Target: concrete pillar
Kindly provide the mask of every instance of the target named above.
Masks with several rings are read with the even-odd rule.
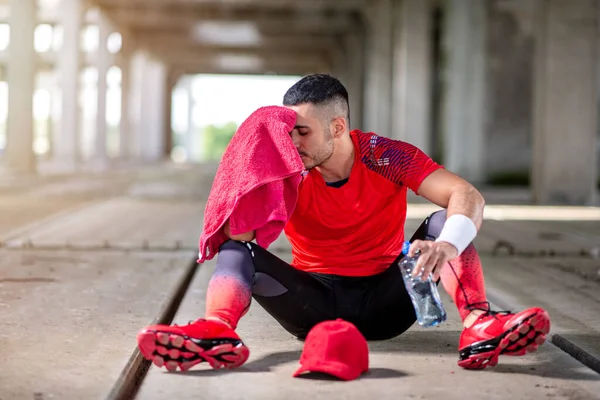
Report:
[[[185,149],[187,162],[194,163],[197,157],[196,151],[197,147],[197,129],[194,122],[194,116],[195,100],[193,94],[193,76],[187,76],[183,78],[183,87],[186,91],[188,100],[187,104],[188,108],[188,118],[187,129],[185,135]]]
[[[486,97],[485,78],[486,65],[485,60],[486,24],[488,3],[480,0],[449,0],[446,5],[445,31],[443,41],[446,65],[445,78],[445,90],[443,96],[443,131],[444,141],[443,162],[447,169],[474,183],[485,181],[485,149],[484,145],[486,112],[485,101]]]
[[[596,0],[582,0],[567,2],[560,0],[539,0],[537,10],[534,110],[534,129],[532,179],[533,198],[536,203],[591,205],[596,201],[598,134],[598,19],[598,4]]]
[[[156,102],[154,107],[157,119],[156,147],[152,153],[158,162],[166,159],[165,155],[168,154],[166,150],[168,141],[167,139],[167,135],[171,135],[170,129],[166,130],[166,109],[171,107],[172,100],[169,73],[169,68],[163,63],[155,60],[154,65],[155,71],[154,76],[157,82],[158,88]]]
[[[394,54],[392,109],[392,130],[398,139],[413,144],[429,155],[431,151],[431,101],[432,91],[431,84],[432,74],[431,57],[432,47],[431,43],[432,19],[432,12],[430,0],[402,0],[396,4],[394,15]]]
[[[164,149],[164,156],[166,159],[170,159],[172,150],[174,145],[173,142],[172,117],[172,97],[174,88],[177,83],[178,79],[171,71],[169,71],[168,78],[166,82],[165,107],[163,111],[164,115],[164,125],[163,130],[165,138]]]
[[[525,177],[530,170],[532,154],[534,69],[533,64],[535,52],[534,41],[534,14],[535,0],[505,0],[490,2],[487,46],[487,70],[486,83],[488,112],[486,118],[486,168],[489,179],[493,179],[507,173]]]
[[[130,123],[130,87],[131,83],[130,79],[131,57],[128,53],[122,53],[119,58],[119,66],[121,70],[121,117],[119,125],[119,157],[122,161],[128,159],[131,152],[130,145],[131,140],[130,139],[131,128]]]
[[[364,82],[365,68],[364,30],[358,32],[354,31],[346,35],[345,42],[346,52],[344,62],[347,69],[347,89],[349,93],[350,116],[351,120],[350,125],[351,129],[363,129]]]
[[[47,129],[49,141],[48,146],[48,153],[46,154],[47,158],[51,158],[53,154],[53,138],[56,133],[56,125],[53,114],[55,107],[57,87],[57,83],[56,74],[54,70],[47,73],[47,89],[50,95],[50,102],[49,107],[50,113],[49,117],[47,121]]]
[[[123,161],[130,159],[132,155],[132,137],[133,126],[131,112],[132,114],[132,84],[133,86],[132,76],[134,45],[132,37],[128,32],[121,29],[120,32],[122,36],[122,44],[121,49],[115,57],[115,61],[121,70],[121,117],[119,127],[119,159]]]
[[[365,88],[364,125],[365,131],[372,131],[384,136],[393,137],[391,130],[391,88],[392,66],[392,22],[393,17],[391,0],[376,0],[366,9],[367,31],[366,71]]]
[[[9,170],[20,173],[28,173],[35,172],[36,166],[36,161],[33,149],[33,96],[35,85],[35,75],[37,62],[34,47],[34,33],[37,17],[35,0],[13,0],[9,2],[10,12],[10,17],[9,21],[11,30],[7,71],[9,91],[9,102],[7,124],[7,137],[6,160]]]
[[[108,51],[107,44],[108,38],[111,32],[111,27],[109,22],[104,14],[100,13],[98,21],[99,35],[99,43],[96,61],[98,73],[97,94],[97,119],[96,124],[94,157],[96,162],[101,166],[105,166],[108,162],[107,155],[107,125],[106,121],[107,95],[107,73],[111,65],[111,57]]]
[[[351,120],[350,123],[350,129],[360,128],[360,124],[362,119],[362,100],[364,88],[364,80],[362,79],[364,72],[364,52],[361,46],[362,40],[358,32],[354,31],[344,35],[340,40],[340,46],[331,50],[332,60],[331,67],[332,73],[347,89],[349,96],[349,103]]]
[[[330,51],[331,61],[330,73],[339,80],[346,86],[348,82],[348,65],[346,65],[346,53],[343,47],[343,43],[340,43],[340,46],[337,46]]]
[[[126,137],[122,139],[126,142],[124,148],[126,151],[126,159],[138,161],[141,157],[141,147],[140,143],[142,135],[142,111],[143,89],[146,78],[146,64],[148,56],[142,51],[136,51],[131,56],[128,76],[129,84],[127,90],[129,92],[126,99],[128,103],[128,121]],[[148,82],[149,86],[152,83]]]
[[[63,42],[58,61],[58,69],[60,78],[61,96],[61,119],[60,130],[54,135],[53,152],[55,160],[62,170],[74,171],[81,161],[80,146],[81,141],[80,126],[81,111],[79,106],[80,72],[81,64],[80,35],[83,11],[81,0],[62,0],[60,6],[60,22],[63,27]]]
[[[141,129],[138,133],[138,143],[140,150],[140,157],[142,162],[149,163],[153,163],[161,161],[164,156],[164,147],[165,143],[164,132],[164,108],[166,105],[166,81],[168,78],[168,70],[163,64],[145,55],[146,59],[144,63],[143,80],[140,118],[141,116]]]

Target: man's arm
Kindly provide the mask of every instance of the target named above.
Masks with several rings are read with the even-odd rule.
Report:
[[[435,281],[439,278],[441,268],[449,261],[457,257],[474,238],[482,224],[485,201],[480,192],[471,184],[457,175],[442,169],[438,169],[430,174],[423,180],[418,189],[418,194],[435,204],[447,209],[447,219],[440,235],[435,242],[416,240],[411,244],[409,256],[413,256],[418,251],[422,252],[412,275],[417,276],[420,272],[424,281],[431,272]]]
[[[440,169],[433,172],[424,179],[419,187],[418,192],[420,196],[441,207],[447,209],[447,218],[456,214],[467,216],[471,219],[479,230],[483,220],[483,213],[485,201],[480,192],[471,184],[457,175],[443,169]]]

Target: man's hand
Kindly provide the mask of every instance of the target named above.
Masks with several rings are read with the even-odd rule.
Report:
[[[416,240],[411,244],[408,254],[409,258],[415,256],[418,251],[420,254],[411,276],[415,277],[421,274],[422,281],[426,280],[430,273],[433,273],[433,280],[436,281],[439,279],[441,270],[447,262],[458,256],[458,250],[450,243],[441,241],[439,242]]]

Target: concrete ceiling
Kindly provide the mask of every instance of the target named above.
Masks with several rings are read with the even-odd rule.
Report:
[[[130,36],[136,45],[146,49],[167,63],[173,68],[193,72],[230,73],[259,73],[302,74],[330,69],[332,65],[332,54],[338,54],[343,42],[341,38],[348,33],[362,28],[362,14],[369,0],[93,0],[94,4],[100,7],[120,30]]]

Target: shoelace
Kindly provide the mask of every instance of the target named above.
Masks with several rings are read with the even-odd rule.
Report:
[[[496,315],[499,314],[512,314],[512,312],[508,310],[495,311],[491,310],[491,306],[488,300],[484,302],[479,302],[468,305],[467,306],[466,308],[470,311],[476,310],[480,310],[486,312],[481,316],[485,316],[490,315],[496,319],[498,319]]]

